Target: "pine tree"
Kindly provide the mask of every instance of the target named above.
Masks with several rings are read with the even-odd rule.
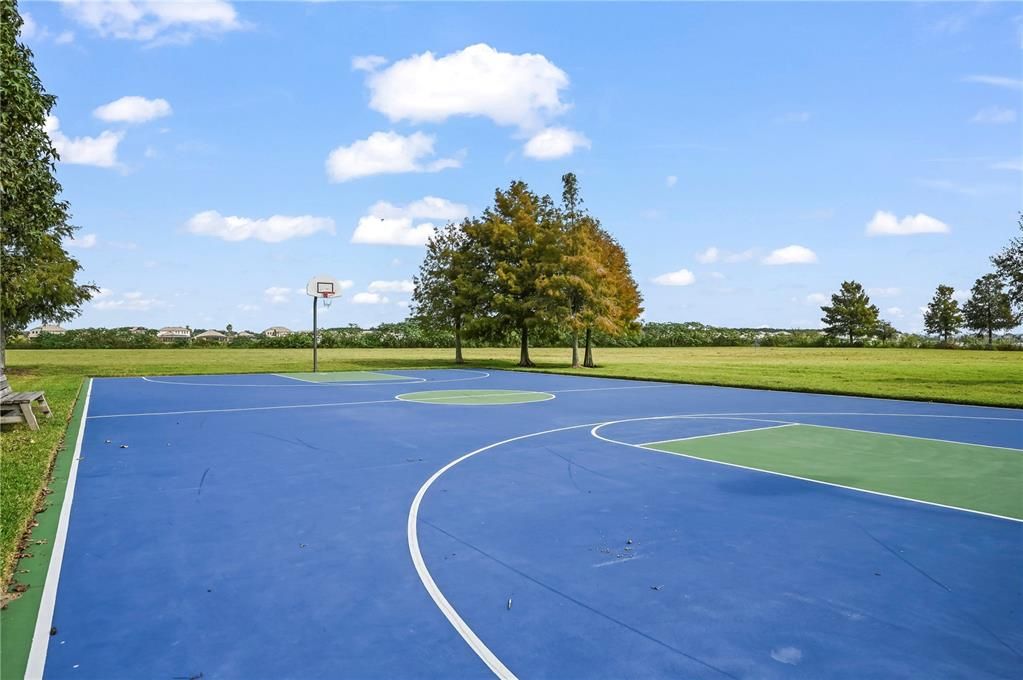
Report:
[[[976,280],[972,288],[970,299],[963,305],[962,314],[965,326],[981,335],[987,334],[988,345],[993,345],[993,331],[1015,328],[1019,321],[1013,313],[1009,295],[1004,292],[1002,282],[996,274],[987,274]]]
[[[958,303],[953,297],[955,291],[953,287],[942,284],[938,286],[934,297],[928,306],[924,314],[924,324],[927,332],[933,334],[940,335],[945,344],[949,343],[951,336],[963,325],[963,320]]]
[[[0,0],[0,170],[0,242],[4,282],[0,293],[0,370],[3,365],[4,337],[22,329],[32,320],[57,322],[69,320],[78,314],[80,306],[98,289],[94,286],[76,284],[74,277],[81,267],[63,248],[62,241],[71,237],[75,229],[70,223],[69,204],[60,199],[61,187],[54,174],[58,156],[45,129],[46,120],[56,101],[54,96],[46,93],[34,67],[31,51],[17,40],[23,23],[14,0]]]
[[[824,316],[821,320],[825,324],[824,333],[833,337],[846,337],[851,345],[856,337],[869,335],[874,332],[878,322],[879,310],[875,305],[871,304],[868,296],[860,283],[853,281],[842,282],[839,292],[831,296],[831,306],[821,306]]]

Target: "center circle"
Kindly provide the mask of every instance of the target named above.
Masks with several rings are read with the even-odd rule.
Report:
[[[446,405],[503,405],[545,401],[554,399],[555,395],[544,392],[515,390],[485,389],[476,389],[472,390],[442,390],[413,392],[397,395],[397,400]]]

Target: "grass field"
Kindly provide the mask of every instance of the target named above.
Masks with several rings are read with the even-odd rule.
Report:
[[[1023,354],[1011,352],[869,349],[739,348],[600,349],[595,352],[600,368],[572,370],[567,368],[569,349],[535,349],[531,353],[538,370],[624,378],[636,378],[682,382],[1018,407],[1023,407]],[[10,380],[15,390],[44,389],[55,415],[34,433],[21,426],[4,429],[0,461],[0,519],[4,583],[10,578],[17,541],[31,519],[55,449],[62,437],[79,386],[85,376],[112,376],[274,372],[278,373],[310,371],[310,350],[171,349],[167,350],[12,350],[7,353]],[[319,352],[321,371],[365,370],[451,366],[451,349],[327,349]],[[519,352],[515,349],[470,349],[466,351],[467,365],[513,369]]]

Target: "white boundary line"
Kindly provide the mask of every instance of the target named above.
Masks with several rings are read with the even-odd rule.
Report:
[[[411,559],[423,585],[438,608],[455,630],[496,676],[508,680],[515,680],[515,676],[472,630],[439,589],[424,561],[419,543],[418,532],[418,517],[422,502],[429,489],[444,473],[464,461],[483,452],[514,442],[554,433],[589,427],[591,436],[609,443],[638,449],[653,454],[667,454],[735,468],[790,478],[812,483],[914,503],[985,516],[1019,523],[1023,523],[1020,519],[852,487],[834,483],[687,455],[647,448],[642,445],[618,441],[600,435],[599,430],[606,426],[620,423],[651,420],[697,418],[732,420],[759,420],[742,416],[757,415],[793,415],[789,414],[734,414],[688,414],[626,419],[568,426],[521,435],[493,443],[465,454],[451,461],[435,472],[418,490],[410,507],[407,524],[407,538]],[[801,425],[802,423],[781,422],[782,426]],[[763,422],[779,423],[779,421],[765,420]],[[966,416],[966,418],[986,419]]]
[[[432,485],[449,469],[470,458],[491,449],[513,442],[529,438],[557,432],[594,426],[600,423],[581,424],[522,435],[497,442],[472,451],[450,462],[438,470],[422,485],[414,498],[409,511],[407,526],[407,538],[412,562],[425,588],[437,607],[463,639],[497,677],[506,680],[515,680],[516,676],[504,665],[473,631],[441,592],[425,564],[421,551],[418,538],[418,515],[423,498]]]
[[[89,419],[100,419],[134,417],[184,415],[218,413],[228,413],[309,408],[326,407],[334,407],[373,404],[398,403],[393,399],[350,402],[341,402],[309,404],[230,408],[221,409],[187,410],[177,411],[112,414],[89,416]]]
[[[1020,452],[1023,453],[1023,449],[1004,446],[999,446],[935,438],[902,434],[882,432],[837,426],[829,425],[822,425],[810,423],[793,423],[801,426],[857,432],[882,436],[887,436],[943,443],[957,445],[979,447],[1000,450]]]
[[[427,378],[418,378],[402,376],[375,371],[360,371],[325,371],[319,373],[344,373],[348,372],[363,373],[373,373],[389,376],[378,380],[368,380],[362,383],[353,381],[338,380],[334,381],[327,380],[323,381],[309,380],[302,378],[298,378],[290,375],[274,373],[270,374],[277,377],[315,385],[330,385],[353,386],[382,384],[398,384],[422,382],[427,382]]]
[[[643,445],[625,442],[608,438],[599,434],[599,430],[603,427],[622,423],[675,418],[687,418],[692,416],[659,416],[653,417],[624,419],[602,423],[592,428],[590,434],[597,439],[610,443],[629,447],[655,453],[677,456],[740,469],[778,476],[874,495],[915,503],[986,516],[1018,523],[1023,523],[1023,519],[1015,518],[982,511],[902,496],[805,477],[701,457],[695,455],[644,447]],[[804,423],[791,423],[796,426]],[[735,431],[736,435],[743,431]]]
[[[823,392],[812,392],[783,389],[748,387],[679,381],[659,380],[658,382],[668,386],[695,388],[708,388],[788,394],[802,396],[818,396],[847,399],[857,399],[875,401],[883,403],[899,403],[974,408],[1007,410],[1019,413],[1023,410],[1017,407],[994,406],[951,402],[916,400],[891,397],[869,396]],[[619,377],[608,375],[595,375],[589,376],[576,373],[564,373],[546,370],[494,369],[504,373],[514,374],[518,373],[576,377],[588,377],[621,382],[628,382],[636,379]]]
[[[749,432],[755,432],[774,429],[792,427],[800,424],[787,422],[779,424],[760,427],[705,434],[679,438],[654,441],[637,444],[637,446],[644,447],[650,447],[658,445],[691,440],[731,435]]]
[[[26,680],[35,680],[43,677],[58,587],[67,537],[82,444],[87,423],[93,380],[89,378],[81,420],[69,470],[65,494],[60,513],[50,561],[45,580],[25,673]]]
[[[444,397],[438,397],[427,399],[421,399],[406,398],[425,392],[412,392],[396,395],[395,399],[406,402],[415,403],[450,405],[467,406],[488,406],[511,405],[530,403],[537,403],[555,399],[556,395],[550,392],[538,391],[512,390],[495,391],[479,390],[485,394],[456,395]],[[462,399],[469,399],[495,397],[502,397],[518,395],[539,395],[546,395],[547,398],[508,402],[497,402],[482,404],[453,404],[444,402]]]
[[[249,376],[260,375],[268,375],[296,381],[303,384],[258,384],[185,382],[170,380],[163,380],[142,375],[141,380],[156,384],[214,387],[271,388],[330,387],[344,387],[386,385],[397,385],[415,383],[441,383],[471,381],[485,379],[492,376],[489,372],[466,369],[390,369],[394,370],[419,370],[426,371],[439,370],[469,372],[479,374],[472,377],[436,380],[410,376],[403,380],[384,380],[358,383],[354,382],[321,382],[307,381],[275,373],[261,374],[236,374]],[[198,377],[196,376],[177,376],[181,377]],[[382,371],[364,371],[368,372],[384,372]],[[403,377],[396,374],[392,374],[396,377]]]

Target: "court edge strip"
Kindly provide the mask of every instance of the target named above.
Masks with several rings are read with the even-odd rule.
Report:
[[[1023,523],[1023,519],[957,506],[950,505],[862,488],[792,474],[769,470],[677,452],[654,448],[613,439],[600,435],[599,431],[602,427],[624,423],[664,419],[685,419],[693,416],[658,416],[618,420],[598,424],[591,429],[590,434],[595,438],[610,443],[654,453],[671,455],[741,469],[839,488],[851,491],[885,497],[907,502],[920,504],[973,514],[1019,523]],[[832,428],[883,435],[888,434],[848,428]],[[970,446],[974,445],[966,442],[956,442],[945,440],[931,440],[942,442]],[[739,434],[749,430],[738,430],[727,434]],[[804,423],[792,422],[791,425],[814,425]]]
[[[26,680],[42,679],[44,671],[61,569],[69,526],[70,516],[85,430],[87,421],[93,383],[93,379],[89,378],[82,415],[72,456],[64,498],[60,513],[52,554],[45,580],[25,673]]]

